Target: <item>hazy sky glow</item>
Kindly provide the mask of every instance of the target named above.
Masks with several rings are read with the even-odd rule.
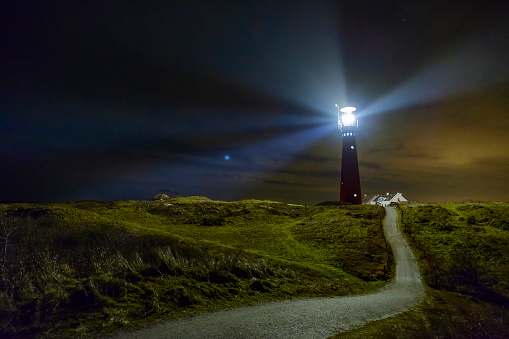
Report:
[[[171,195],[201,195],[224,200],[259,198],[311,204],[339,198],[341,136],[337,128],[337,110],[334,105],[357,107],[358,127],[357,144],[363,193],[401,192],[412,201],[441,201],[486,200],[509,201],[509,125],[507,121],[509,102],[509,28],[502,2],[430,1],[390,2],[277,1],[156,1],[146,2],[104,1],[68,2],[18,1],[3,7],[1,18],[2,61],[0,65],[0,201],[146,200],[161,192]]]

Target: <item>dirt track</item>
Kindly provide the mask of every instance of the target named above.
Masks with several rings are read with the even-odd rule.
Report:
[[[397,214],[394,207],[386,207],[387,214],[384,224],[385,234],[393,249],[396,263],[396,277],[394,281],[377,292],[368,295],[284,301],[214,312],[198,316],[161,323],[152,327],[133,332],[119,334],[118,338],[279,338],[326,338],[336,333],[349,330],[363,325],[370,321],[381,319],[406,311],[421,301],[424,296],[424,289],[415,259],[397,226]]]

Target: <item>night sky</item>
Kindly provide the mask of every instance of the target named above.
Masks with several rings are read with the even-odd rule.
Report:
[[[335,105],[357,107],[358,126],[357,141],[362,193],[402,192],[408,200],[430,202],[476,200],[509,202],[509,12],[505,1],[273,1],[9,1],[0,11],[0,201],[62,202],[77,200],[149,200],[158,193],[183,196],[200,195],[219,200],[268,199],[310,204],[339,199],[341,141]]]

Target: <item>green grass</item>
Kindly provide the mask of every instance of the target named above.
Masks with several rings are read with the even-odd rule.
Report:
[[[443,205],[429,205],[402,209],[402,216],[403,228],[408,235],[412,245],[422,259],[424,279],[431,287],[468,294],[480,299],[500,303],[509,303],[509,204],[445,204]]]
[[[278,202],[250,200],[237,202],[217,202],[200,196],[151,202],[143,201],[97,202],[87,201],[45,205],[29,204],[0,205],[0,336],[81,337],[103,335],[121,328],[132,328],[164,318],[170,318],[217,309],[280,299],[367,293],[381,287],[391,275],[392,257],[383,237],[382,226],[384,210],[375,206],[291,206]]]
[[[509,334],[509,313],[507,308],[478,300],[462,294],[445,291],[439,291],[428,288],[425,300],[410,311],[382,320],[373,322],[359,329],[335,335],[331,338],[337,339],[346,338],[353,339],[376,338],[402,339],[411,338],[449,338],[453,339],[468,338],[507,338]]]
[[[509,338],[509,204],[498,203],[494,204],[477,203],[473,204],[439,204],[420,206],[403,206],[400,211],[402,218],[402,228],[419,260],[422,275],[427,286],[427,297],[423,303],[410,311],[384,320],[374,322],[363,328],[335,336],[335,338],[474,338]]]

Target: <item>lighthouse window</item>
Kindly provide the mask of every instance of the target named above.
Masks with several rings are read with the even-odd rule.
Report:
[[[354,146],[352,144],[351,149],[354,149]]]

